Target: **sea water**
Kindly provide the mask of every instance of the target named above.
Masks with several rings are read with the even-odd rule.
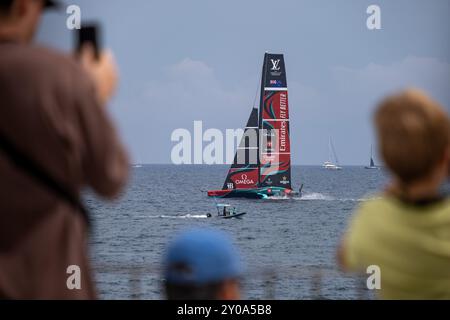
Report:
[[[373,295],[365,289],[365,278],[340,272],[335,261],[336,249],[353,211],[361,202],[375,195],[387,183],[387,175],[381,170],[367,170],[362,167],[345,167],[340,171],[328,170],[314,166],[292,166],[292,183],[296,190],[304,183],[303,197],[293,199],[275,198],[262,200],[242,199],[225,199],[219,200],[237,207],[238,211],[248,212],[240,219],[222,219],[215,217],[215,201],[206,195],[206,190],[221,188],[227,172],[228,166],[208,166],[145,165],[132,169],[132,175],[126,190],[120,199],[111,203],[104,202],[89,194],[85,196],[94,220],[90,238],[92,262],[100,298],[111,299],[164,299],[161,287],[161,260],[167,243],[180,231],[193,227],[213,227],[227,232],[238,247],[246,268],[242,283],[243,298],[254,299],[309,299],[313,298],[336,299],[367,298]],[[208,219],[206,213],[214,214]]]

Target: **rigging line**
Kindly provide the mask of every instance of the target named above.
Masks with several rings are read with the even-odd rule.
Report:
[[[256,106],[256,101],[260,87],[260,83],[262,78],[262,73],[259,78],[258,76],[258,80],[257,82],[255,95],[252,107],[255,108]]]
[[[333,161],[332,151],[331,142],[331,136],[329,137],[328,150],[328,161],[332,163]]]
[[[331,137],[330,140],[332,151],[337,165],[338,163],[339,165],[339,162],[334,146],[332,142]]]

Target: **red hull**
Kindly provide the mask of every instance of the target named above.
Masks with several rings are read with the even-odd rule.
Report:
[[[230,193],[233,190],[211,190],[209,191],[208,192],[208,196],[215,197],[223,197]]]
[[[266,198],[270,196],[280,195],[289,196],[294,196],[297,194],[290,189],[277,187],[263,187],[265,188],[245,189],[234,189],[216,190],[212,190],[208,191],[207,195],[211,197],[230,198],[253,198],[257,199]]]

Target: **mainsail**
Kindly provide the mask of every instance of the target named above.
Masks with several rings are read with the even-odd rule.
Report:
[[[378,168],[375,165],[373,158],[373,146],[371,145],[370,159],[370,163],[369,168]]]
[[[291,189],[291,162],[290,149],[288,95],[284,58],[282,54],[272,54],[266,53],[264,60],[260,102],[259,118],[260,138],[260,187],[266,187],[273,186]]]

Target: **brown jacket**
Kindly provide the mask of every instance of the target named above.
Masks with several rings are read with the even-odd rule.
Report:
[[[100,195],[107,197],[116,196],[124,185],[127,177],[128,169],[127,157],[104,107],[98,104],[92,81],[75,61],[69,57],[43,48],[11,43],[0,43],[0,129],[16,147],[26,154],[75,194],[79,194],[83,187],[89,186]],[[39,299],[88,299],[96,297],[88,259],[87,240],[87,227],[81,215],[72,206],[32,179],[13,164],[0,149],[0,298]],[[69,265],[78,265],[81,269],[81,290],[68,290],[66,283],[69,276],[66,272]]]

